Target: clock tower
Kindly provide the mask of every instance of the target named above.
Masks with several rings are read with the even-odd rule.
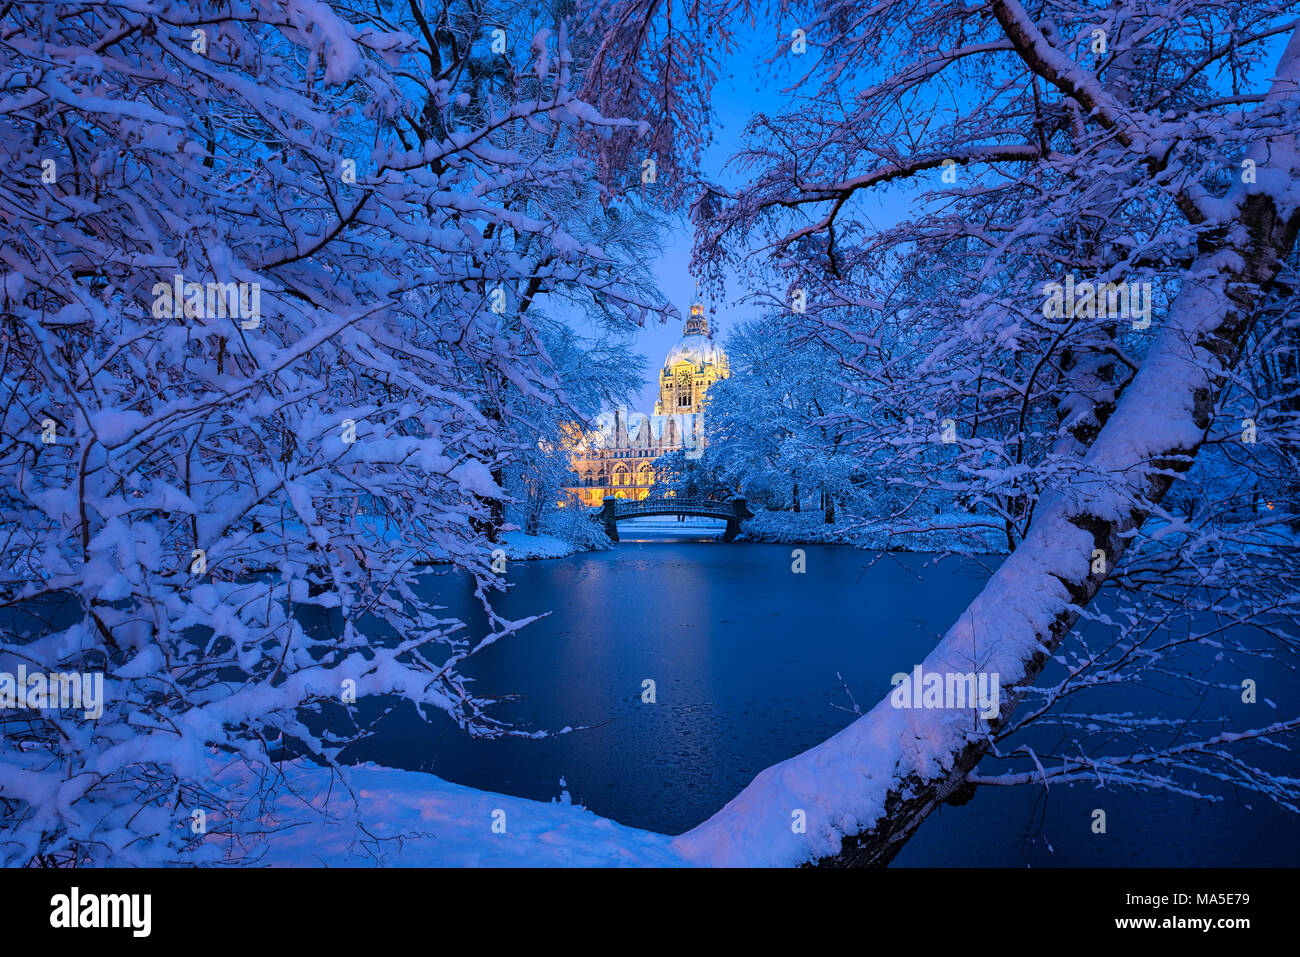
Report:
[[[726,357],[712,339],[709,322],[701,303],[691,305],[683,336],[669,353],[661,370],[659,382],[659,397],[654,410],[656,415],[689,414],[702,412],[705,392],[713,383],[727,375]]]

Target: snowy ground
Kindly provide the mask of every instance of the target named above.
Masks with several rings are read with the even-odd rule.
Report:
[[[1005,536],[1000,529],[970,527],[978,519],[964,512],[936,515],[911,528],[896,528],[891,532],[842,523],[827,525],[820,510],[796,512],[786,511],[760,511],[743,525],[739,541],[764,542],[786,544],[851,544],[870,549],[919,552],[953,552],[965,554],[999,554],[1007,551]]]
[[[500,544],[504,548],[508,560],[554,559],[567,557],[584,550],[573,544],[551,535],[528,535],[520,531],[504,532]],[[432,549],[419,555],[422,560],[434,563],[442,563],[448,560],[445,552]]]
[[[349,784],[358,802],[329,770],[297,762],[283,766],[286,782],[266,822],[279,829],[269,840],[244,846],[266,865],[353,867],[382,866],[566,867],[613,866],[681,867],[688,864],[674,849],[671,837],[620,825],[568,802],[567,791],[550,804],[455,785],[430,774],[391,769],[369,764],[348,769]]]
[[[527,535],[521,531],[505,532],[503,544],[509,560],[548,559],[568,557],[580,550],[576,545],[550,535]]]
[[[827,525],[821,511],[761,511],[744,524],[738,541],[763,542],[785,544],[852,544],[869,550],[920,552],[947,552],[976,555],[1002,555],[1008,553],[1005,532],[990,519],[959,511],[937,514],[911,524],[898,522],[889,530],[872,528],[861,523]],[[1270,555],[1278,548],[1300,547],[1300,533],[1280,522],[1269,529],[1253,528],[1250,534],[1258,540],[1254,544],[1237,541],[1235,547]],[[1193,534],[1206,542],[1212,542],[1221,535],[1232,535],[1232,526],[1220,529],[1172,527],[1164,520],[1151,518],[1143,525],[1144,534],[1157,538],[1168,535]]]

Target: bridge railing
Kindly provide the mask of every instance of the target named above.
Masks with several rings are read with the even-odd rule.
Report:
[[[691,498],[658,498],[633,501],[619,500],[615,502],[615,514],[633,514],[649,510],[662,511],[698,512],[702,510],[722,514],[731,514],[733,507],[730,502]]]

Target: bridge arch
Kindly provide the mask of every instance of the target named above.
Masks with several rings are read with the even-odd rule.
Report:
[[[739,534],[741,522],[753,516],[744,498],[736,497],[724,502],[702,499],[680,498],[645,498],[634,500],[606,496],[600,513],[608,537],[613,541],[619,541],[617,523],[622,520],[660,515],[688,515],[725,519],[727,524],[723,537],[724,541],[730,542]]]

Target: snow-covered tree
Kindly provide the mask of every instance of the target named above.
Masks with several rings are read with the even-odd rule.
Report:
[[[723,481],[736,487],[749,499],[768,508],[800,511],[805,505],[820,509],[827,525],[836,522],[837,506],[862,513],[879,507],[878,492],[889,485],[874,470],[869,456],[855,455],[847,440],[846,426],[855,424],[858,395],[846,381],[837,348],[827,343],[825,328],[798,329],[779,315],[743,323],[726,340],[732,375],[711,388],[706,408],[707,456]]]
[[[594,239],[523,199],[531,191],[570,195],[590,184],[587,165],[560,141],[566,132],[622,129],[576,97],[563,25],[520,36],[493,33],[494,12],[481,4],[447,5],[433,24],[419,4],[346,5],[307,0],[109,3],[12,3],[0,8],[0,327],[3,620],[0,672],[105,674],[102,715],[47,708],[0,712],[0,864],[149,863],[239,856],[242,836],[261,830],[259,791],[277,785],[269,756],[289,741],[328,764],[348,735],[315,735],[304,718],[322,702],[396,694],[481,736],[509,733],[459,673],[465,658],[521,626],[491,612],[493,511],[503,497],[498,477],[521,442],[514,397],[552,408],[564,400],[526,302],[541,294],[586,295],[632,323],[645,315],[644,295]],[[417,587],[418,560],[440,556],[474,577],[490,630],[470,635]]]

